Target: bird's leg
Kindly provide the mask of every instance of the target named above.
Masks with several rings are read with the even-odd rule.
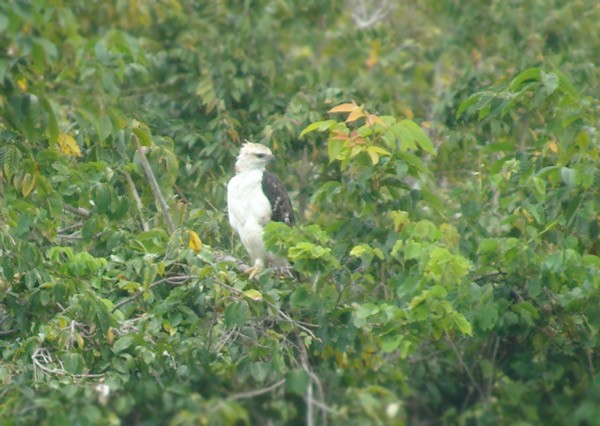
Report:
[[[254,264],[255,265],[251,267],[244,272],[249,275],[249,279],[254,279],[255,276],[263,270],[264,266],[263,262],[257,259]]]
[[[248,274],[249,279],[254,279],[254,278],[257,274],[261,272],[262,268],[255,266],[253,266],[246,270],[246,274]]]

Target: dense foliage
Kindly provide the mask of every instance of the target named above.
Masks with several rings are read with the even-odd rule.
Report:
[[[0,5],[0,424],[593,424],[600,415],[600,274],[599,239],[600,75],[595,62],[600,55],[600,7],[592,0],[491,1],[370,1],[366,0],[126,1],[8,0]],[[297,227],[269,224],[264,237],[269,248],[290,258],[300,278],[291,280],[266,269],[255,281],[242,272],[246,254],[226,221],[225,186],[244,138],[269,145],[278,158],[273,168],[285,181],[300,220]]]

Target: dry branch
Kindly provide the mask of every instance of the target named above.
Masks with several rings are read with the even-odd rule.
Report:
[[[142,226],[143,231],[148,231],[149,227],[143,215],[143,205],[140,197],[133,181],[130,174],[126,170],[124,173],[129,188],[136,205]]]
[[[159,204],[164,217],[168,232],[171,235],[176,231],[166,202],[161,192],[157,181],[151,169],[150,165],[136,135],[132,135],[132,139],[135,145],[140,158],[141,163],[145,173],[150,183],[151,188],[154,195]]]

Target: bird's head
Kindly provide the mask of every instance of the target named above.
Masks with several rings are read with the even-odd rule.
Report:
[[[236,161],[236,172],[239,173],[251,170],[264,170],[268,162],[272,160],[274,157],[270,149],[263,145],[254,143],[246,142],[242,147]]]

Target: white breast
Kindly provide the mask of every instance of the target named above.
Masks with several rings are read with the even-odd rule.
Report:
[[[228,183],[228,191],[227,195],[229,219],[231,226],[239,233],[249,226],[253,227],[258,226],[262,228],[270,221],[271,215],[271,207],[269,202],[262,190],[262,171],[256,170],[252,170],[235,175]]]

